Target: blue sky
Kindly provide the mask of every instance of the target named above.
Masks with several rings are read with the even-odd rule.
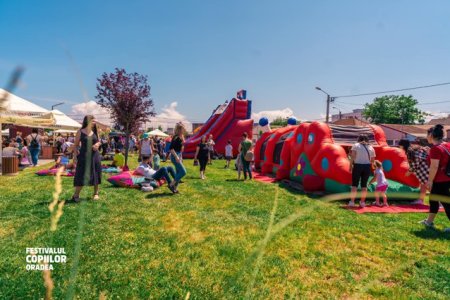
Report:
[[[450,1],[236,1],[30,1],[0,1],[0,86],[5,85],[12,70],[19,64],[26,68],[21,86],[14,93],[47,108],[59,101],[67,102],[60,109],[70,114],[73,104],[85,101],[80,85],[80,77],[88,98],[94,99],[96,79],[102,72],[109,72],[118,67],[148,75],[157,112],[174,101],[178,102],[177,110],[191,121],[204,121],[218,104],[234,96],[237,89],[246,88],[255,112],[291,108],[300,119],[317,119],[325,114],[325,95],[313,88],[318,85],[332,95],[342,95],[410,87],[450,81]],[[450,85],[441,87],[410,91],[421,102],[450,101]],[[370,101],[373,97],[339,99],[338,108],[344,112]],[[450,102],[420,107],[435,112],[450,112]],[[68,57],[67,50],[72,55],[73,64]]]

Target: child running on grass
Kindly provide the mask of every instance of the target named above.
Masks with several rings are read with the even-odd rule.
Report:
[[[230,162],[233,157],[233,150],[232,141],[230,140],[228,140],[227,145],[225,147],[225,152],[226,164],[225,168],[229,168]]]
[[[376,169],[374,173],[374,177],[371,180],[369,184],[376,182],[375,198],[376,200],[374,204],[374,205],[379,206],[388,206],[386,191],[388,187],[388,183],[385,177],[383,170],[382,164],[379,160],[375,160],[374,162]],[[383,205],[380,204],[380,196],[384,197],[383,198]]]

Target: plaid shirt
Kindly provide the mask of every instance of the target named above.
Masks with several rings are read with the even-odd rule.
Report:
[[[414,152],[413,158],[410,162],[410,172],[414,173],[421,184],[425,184],[428,182],[429,168],[428,163],[427,165],[427,160],[429,149],[429,147],[423,147],[413,150]]]

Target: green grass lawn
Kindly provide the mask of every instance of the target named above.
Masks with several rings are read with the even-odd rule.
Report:
[[[426,214],[359,214],[339,208],[340,203],[330,203],[288,190],[275,184],[236,181],[236,172],[224,169],[224,161],[217,161],[207,169],[207,181],[198,180],[198,169],[187,159],[188,174],[179,188],[180,194],[172,195],[166,186],[149,194],[137,190],[112,187],[105,179],[101,187],[101,201],[91,201],[92,187],[81,192],[84,199],[81,204],[66,204],[56,232],[50,231],[50,213],[48,209],[54,187],[54,177],[37,177],[30,168],[16,177],[0,177],[0,299],[37,299],[45,296],[42,272],[25,270],[26,247],[64,247],[68,256],[68,264],[56,264],[52,276],[55,286],[53,292],[54,298],[98,299],[101,293],[112,299],[183,298],[189,293],[191,299],[275,299],[288,298],[365,299],[369,298],[450,299],[450,236],[439,231],[427,230],[417,224]],[[72,178],[63,178],[62,199],[70,198],[72,191]],[[441,227],[450,225],[441,212],[436,221]]]

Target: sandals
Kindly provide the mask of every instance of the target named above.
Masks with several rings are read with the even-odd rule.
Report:
[[[71,201],[77,203],[81,202],[81,200],[79,196],[77,197],[76,197],[73,195],[70,200]]]
[[[99,200],[99,195],[98,194],[94,194],[93,199],[94,200]]]

